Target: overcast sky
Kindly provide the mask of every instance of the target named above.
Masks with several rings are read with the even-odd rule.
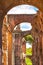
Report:
[[[28,43],[26,43],[26,48],[32,48],[32,45]]]
[[[18,5],[20,6],[13,7],[13,8],[9,10],[7,14],[36,14],[38,10],[36,7],[28,5]]]
[[[25,22],[20,24],[20,29],[23,31],[31,30],[32,28],[31,23],[27,23]]]

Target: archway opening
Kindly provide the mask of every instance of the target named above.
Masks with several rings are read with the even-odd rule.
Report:
[[[31,65],[32,65],[32,61],[33,49],[33,44],[34,40],[32,36],[33,35],[27,34],[29,35],[24,36],[22,40],[23,41],[22,48],[23,57],[24,63],[22,64]]]
[[[18,30],[24,31],[28,31],[32,29],[32,27],[31,23],[26,22],[22,22],[24,23],[21,23],[18,25],[14,27],[14,30],[20,31]],[[17,30],[17,28],[18,28],[18,29]]]
[[[20,53],[21,54],[21,57],[24,57],[22,58],[22,63],[24,65],[24,64],[27,64],[27,65],[29,64],[32,65],[32,61],[29,59],[29,56],[32,56],[32,43],[33,43],[33,37],[31,35],[26,35],[29,34],[29,31],[31,31],[32,30],[32,26],[31,23],[28,23],[28,22],[23,22],[15,26],[14,31],[13,31],[13,36],[14,34],[20,34],[20,35],[23,35],[21,36],[21,42],[20,43],[22,44],[20,46],[21,47],[21,53]],[[26,59],[25,56],[26,56]],[[15,33],[15,32],[17,32]],[[24,36],[24,37],[23,37]],[[18,42],[17,42],[18,43]],[[16,43],[15,44],[16,44]],[[18,45],[18,44],[17,44]]]
[[[13,28],[14,31],[14,27],[19,23],[20,23],[20,21],[14,21],[14,18],[12,17],[10,18],[10,19],[6,17],[13,14],[15,15],[16,14],[17,16],[22,14],[27,14],[27,15],[34,15],[34,14],[37,15],[37,11],[39,10],[37,8],[34,8],[33,6],[31,8],[30,5],[19,5],[16,10],[16,7],[14,8],[14,10],[13,10],[14,12],[12,13],[12,11],[10,11],[10,13],[8,11],[7,16],[5,17],[6,19],[4,20],[4,26],[6,27],[4,29],[6,28],[6,32],[10,31],[11,32],[12,28]],[[10,56],[11,57],[9,53],[9,56],[8,55],[9,52],[7,51],[8,50],[10,51],[10,53],[12,53],[10,50],[12,50],[11,48],[8,49],[8,45],[7,45],[8,44],[8,41],[11,41],[12,40],[11,37],[13,36],[11,35],[10,39],[8,37],[6,37],[6,40],[5,40],[6,41],[4,44],[6,43],[7,47],[5,46],[5,47],[3,46],[4,47],[3,49],[3,51],[5,51],[5,54],[3,53],[4,55],[3,55],[5,59],[5,61],[7,57],[7,61],[4,62],[4,59],[3,59],[3,61],[1,62],[6,63],[4,65],[6,64],[7,65],[9,62],[8,62],[9,59],[8,58]],[[5,33],[5,36],[6,36],[6,34],[7,34],[7,36],[9,35],[7,33]],[[31,11],[29,11],[29,8],[31,9]],[[29,13],[33,11],[33,13]],[[27,28],[27,32],[29,28]],[[18,12],[17,12],[17,9],[18,9]],[[7,49],[4,49],[6,47]],[[6,58],[5,55],[7,55]],[[11,64],[12,64],[12,61],[11,61]],[[13,62],[13,65],[14,65],[14,62]],[[13,18],[12,20],[11,18]],[[9,20],[11,21],[9,22]],[[17,28],[19,28],[19,26]],[[23,28],[22,31],[23,31]],[[12,42],[9,42],[12,43]],[[33,10],[33,9],[35,9]],[[20,11],[20,10],[22,10]],[[26,27],[27,27],[28,25]],[[5,39],[5,37],[4,38]],[[8,52],[6,53],[6,52]],[[15,61],[13,60],[13,61]],[[28,6],[29,6],[29,7]],[[21,8],[22,8],[22,9]],[[15,11],[14,11],[15,10]],[[24,11],[23,11],[24,10]],[[16,19],[16,18],[15,18]],[[25,20],[25,19],[24,19]],[[27,22],[27,21],[26,21]],[[25,26],[24,26],[25,27]],[[16,29],[17,30],[17,29]],[[24,30],[25,31],[25,30]],[[12,31],[13,32],[13,31]],[[10,35],[10,34],[9,34]],[[4,35],[3,35],[4,36]],[[10,44],[9,44],[10,45]],[[12,58],[11,58],[12,59]]]
[[[14,7],[10,10],[9,10],[7,14],[37,14],[37,12],[39,9],[31,5],[23,4],[24,5],[19,5],[15,7]]]

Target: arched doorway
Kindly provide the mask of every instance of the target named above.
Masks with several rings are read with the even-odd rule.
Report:
[[[16,24],[18,24],[17,22]],[[25,16],[24,15],[24,17],[25,17]]]
[[[25,61],[25,56],[24,56],[26,53],[26,40],[25,42],[23,36],[27,35],[28,33],[29,35],[29,30],[32,28],[30,23],[24,22],[19,24],[14,28],[14,30],[13,35],[15,40],[16,40],[14,44],[15,44],[15,62],[19,65],[18,63],[20,63],[20,61],[17,63],[18,60],[21,60],[21,64],[25,65],[26,64]],[[16,56],[20,58],[17,60]],[[16,50],[19,49],[18,51]],[[19,52],[19,56],[18,54]],[[26,28],[26,26],[27,26],[27,27]],[[18,35],[18,36],[17,37],[17,35]],[[22,38],[23,38],[23,39],[22,40]],[[17,40],[18,40],[18,41],[17,42]],[[28,59],[27,58],[27,60],[28,60]]]

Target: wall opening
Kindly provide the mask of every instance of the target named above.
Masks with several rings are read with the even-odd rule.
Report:
[[[8,53],[9,53],[9,51],[10,51],[10,53],[13,53],[10,50],[13,50],[14,53],[14,50],[13,50],[15,48],[11,49],[12,48],[12,44],[13,42],[12,42],[12,35],[10,35],[11,33],[8,34],[8,31],[11,32],[11,29],[9,25],[10,25],[7,18],[7,15],[9,15],[9,14],[14,14],[15,15],[15,14],[18,14],[19,15],[19,14],[30,14],[31,15],[31,14],[37,14],[38,9],[35,7],[34,6],[30,6],[30,5],[20,5],[13,8],[7,13],[7,15],[5,16],[3,24],[4,24],[3,29],[2,29],[2,34],[5,34],[5,35],[2,35],[2,52],[3,52],[3,55],[2,55],[2,62],[4,65],[9,65],[10,63],[11,62],[11,65],[13,63],[13,65],[14,65],[14,59],[11,58],[10,60],[9,60],[9,58],[8,58]],[[26,23],[24,23],[26,25],[27,30],[25,29],[23,30],[23,29],[20,29],[19,25],[17,25],[19,27],[15,28],[16,30],[20,30],[21,31],[22,30],[22,33],[23,31],[27,31],[32,29],[32,26],[30,26],[31,28],[29,29],[29,28],[27,28],[27,27],[30,27],[27,25],[26,24],[30,24],[31,25],[31,24],[26,22]],[[8,49],[8,43],[11,43],[11,44],[9,44],[9,45],[11,45],[10,48]],[[9,57],[10,57],[10,54],[9,54]],[[14,57],[14,56],[11,56],[11,57]],[[4,61],[4,59],[6,60]],[[28,61],[26,60],[26,62]],[[23,24],[24,27],[25,27]],[[3,30],[3,29],[5,29]],[[13,60],[13,62],[12,61]],[[9,62],[9,61],[11,61]],[[11,21],[12,22],[12,21]],[[13,31],[12,31],[13,32]],[[10,37],[10,38],[9,38]],[[11,41],[11,42],[10,41]],[[12,59],[12,60],[11,60]]]
[[[31,23],[25,22],[21,23],[20,24],[15,26],[14,30],[17,30],[18,27],[18,30],[25,31],[29,31],[33,28],[32,27]]]
[[[23,4],[24,5],[19,5],[15,7],[14,7],[10,10],[9,10],[7,14],[37,14],[37,12],[39,9],[31,5]]]
[[[32,60],[31,60],[33,52],[32,51],[32,45],[34,40],[32,36],[33,35],[29,35],[29,34],[23,37],[24,42],[22,46],[22,49],[25,61],[24,63],[27,65],[32,65]],[[24,51],[23,52],[23,50],[24,50]]]

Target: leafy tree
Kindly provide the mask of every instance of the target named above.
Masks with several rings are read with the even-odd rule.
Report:
[[[28,35],[24,37],[26,41],[29,41],[27,42],[32,43],[34,40],[32,36],[30,35]]]

